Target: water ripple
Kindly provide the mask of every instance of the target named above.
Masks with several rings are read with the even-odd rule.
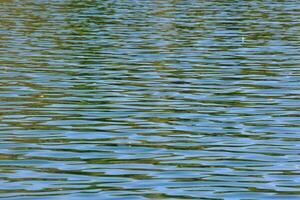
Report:
[[[207,2],[198,0],[184,1],[159,0],[125,1],[32,0],[28,1],[4,0],[0,8],[0,77],[0,198],[13,200],[56,199],[198,199],[298,199],[300,186],[299,169],[300,91],[299,48],[300,34],[299,17],[300,5],[296,0],[282,1],[233,1],[225,2],[218,0]]]

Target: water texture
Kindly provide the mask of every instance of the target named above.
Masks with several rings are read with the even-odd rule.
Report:
[[[236,0],[84,0],[1,0],[0,5],[0,198],[10,200],[36,200],[40,199],[55,200],[115,199],[126,200],[163,199],[211,199],[242,200],[281,199],[300,199],[300,2],[296,0],[254,0],[250,1]]]

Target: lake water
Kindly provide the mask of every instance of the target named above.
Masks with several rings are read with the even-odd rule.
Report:
[[[227,1],[179,0],[2,0],[0,7],[0,198],[10,200],[65,200],[105,199],[127,200],[162,199],[224,199],[228,200],[245,199],[282,199],[300,199],[300,2],[296,0],[254,0],[250,1],[234,0]]]

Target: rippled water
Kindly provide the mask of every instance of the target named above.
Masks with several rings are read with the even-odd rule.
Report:
[[[0,8],[0,197],[9,200],[64,199],[216,199],[300,199],[300,11],[300,2],[296,0],[209,1],[195,0],[85,0],[1,0]]]

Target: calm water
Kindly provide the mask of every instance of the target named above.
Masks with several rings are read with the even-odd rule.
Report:
[[[0,8],[0,197],[9,200],[36,200],[40,199],[55,200],[115,199],[119,200],[168,199],[224,199],[228,200],[245,199],[300,199],[300,2],[296,0],[254,0],[250,1],[234,0],[227,1],[179,0],[1,0]]]

